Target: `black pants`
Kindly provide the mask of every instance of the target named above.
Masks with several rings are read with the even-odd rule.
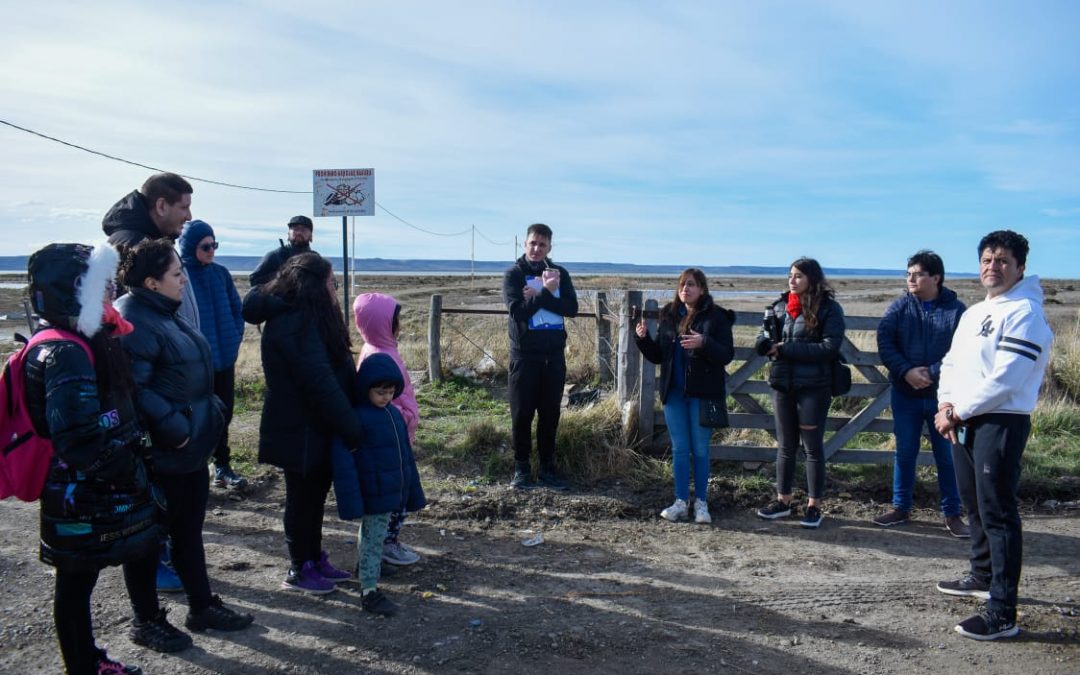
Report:
[[[831,400],[828,388],[803,388],[788,392],[774,390],[774,404],[778,444],[776,467],[777,492],[781,495],[792,495],[796,456],[800,438],[806,455],[806,468],[809,497],[818,499],[824,496],[825,477],[826,473],[823,445],[826,421]],[[801,429],[800,426],[813,426],[815,429]]]
[[[230,467],[231,450],[228,444],[228,433],[234,410],[235,400],[235,366],[231,366],[225,369],[214,372],[213,393],[218,396],[224,405],[225,411],[225,425],[219,442],[213,453],[214,464],[216,468]]]
[[[76,571],[56,569],[54,603],[54,624],[66,670],[69,675],[97,675],[96,663],[101,654],[95,643],[92,630],[91,605],[91,596],[99,576],[99,570]],[[157,557],[156,551],[140,559],[123,564],[124,579],[136,618],[142,620],[153,618],[158,613],[159,607],[155,584]]]
[[[318,560],[322,549],[321,540],[325,503],[332,480],[330,466],[326,465],[317,468],[306,474],[296,471],[285,470],[286,499],[284,517],[284,532],[293,570],[299,570],[305,562]]]
[[[953,445],[953,455],[959,490],[969,517],[971,536],[970,569],[975,578],[990,582],[989,608],[1015,620],[1022,555],[1022,530],[1017,498],[1022,456],[1031,429],[1030,416],[1018,414],[988,414],[972,418],[968,423],[966,443]]]
[[[558,358],[542,359],[511,359],[509,366],[509,387],[512,436],[515,460],[520,463],[529,463],[532,449],[531,430],[534,414],[537,418],[537,449],[542,465],[554,462],[556,433],[561,411],[561,403],[566,376],[565,358],[561,354]]]
[[[202,535],[209,490],[208,476],[206,466],[192,472],[184,474],[159,474],[154,476],[154,483],[162,492],[166,500],[166,507],[164,523],[172,546],[172,563],[182,583],[191,612],[199,612],[209,606],[211,596]]]

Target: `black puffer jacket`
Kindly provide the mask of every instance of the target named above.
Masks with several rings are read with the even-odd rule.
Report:
[[[150,454],[152,472],[166,474],[189,473],[205,465],[224,431],[224,411],[222,403],[213,392],[213,369],[209,345],[201,334],[176,314],[180,303],[144,288],[135,288],[116,302],[117,309],[136,329],[120,339],[132,362],[132,372],[137,388],[137,405],[144,425],[151,434],[152,446]],[[185,439],[191,439],[181,449]]]
[[[312,251],[308,244],[300,246],[282,243],[280,247],[267,253],[249,276],[249,284],[253,287],[267,283],[273,279],[287,260],[293,256]]]
[[[165,237],[150,218],[149,210],[144,197],[139,191],[135,190],[124,197],[111,207],[103,219],[102,225],[104,233],[108,236],[109,243],[118,248],[134,246],[145,239],[157,239]]]
[[[690,329],[705,336],[702,348],[685,351],[685,395],[698,398],[715,399],[726,399],[726,373],[724,367],[734,358],[734,345],[732,328],[735,316],[734,312],[716,305],[709,294],[701,297],[702,309],[695,315]],[[660,393],[662,403],[666,403],[672,380],[672,365],[678,337],[678,325],[681,319],[676,315],[674,303],[669,303],[660,311],[660,320],[655,340],[647,334],[645,338],[635,337],[639,350],[650,362],[661,364]]]
[[[564,268],[547,261],[546,267],[558,269],[560,274],[559,298],[545,289],[528,300],[523,296],[527,276],[540,276],[544,264],[531,265],[523,255],[504,273],[502,295],[509,312],[510,357],[514,359],[542,359],[563,357],[567,336],[565,329],[535,330],[529,328],[529,321],[539,310],[544,309],[567,318],[576,316],[578,309],[578,300],[570,275]]]
[[[783,318],[782,340],[779,352],[771,364],[768,382],[772,388],[783,391],[790,391],[803,388],[828,388],[831,384],[833,366],[838,358],[845,331],[845,322],[842,307],[834,300],[826,300],[819,313],[818,325],[814,331],[808,330],[803,313],[794,320],[785,312],[789,293],[785,292],[772,306],[775,316]]]
[[[262,362],[266,385],[260,426],[259,461],[306,474],[316,467],[330,466],[330,443],[339,436],[349,450],[358,447],[363,437],[363,428],[351,408],[355,399],[354,384],[356,369],[351,355],[339,363],[334,363],[318,331],[304,312],[273,295],[265,294],[255,289],[244,299],[244,319],[253,324],[264,323],[261,344]]]
[[[150,497],[149,485],[138,454],[141,437],[134,406],[128,391],[100,391],[95,370],[82,347],[71,341],[54,341],[35,346],[25,361],[26,401],[36,433],[51,440],[55,451],[40,502],[41,506],[40,557],[43,562],[67,570],[93,570],[142,557],[158,548],[160,537],[156,508]]]

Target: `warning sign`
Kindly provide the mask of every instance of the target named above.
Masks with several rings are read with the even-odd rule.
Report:
[[[373,216],[375,203],[374,196],[374,169],[357,169],[313,170],[313,187],[314,205],[313,212],[316,217],[335,216]]]

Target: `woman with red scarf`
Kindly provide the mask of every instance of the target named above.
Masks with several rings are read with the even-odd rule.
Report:
[[[822,519],[821,502],[824,495],[825,465],[823,446],[826,419],[831,401],[830,389],[833,369],[838,357],[845,330],[844,315],[818,261],[801,257],[791,265],[788,280],[789,291],[766,309],[765,329],[755,345],[758,352],[771,358],[769,383],[773,391],[778,447],[776,464],[777,498],[756,512],[759,517],[772,520],[789,516],[794,512],[791,502],[797,451],[800,439],[805,450],[808,499],[801,525],[807,528],[819,528]]]

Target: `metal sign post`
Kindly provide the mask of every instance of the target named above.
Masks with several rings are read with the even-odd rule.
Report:
[[[347,216],[342,215],[342,246],[343,256],[342,287],[343,303],[342,307],[343,311],[346,329],[350,325],[349,282],[350,277],[349,274],[350,262],[349,258],[348,237]]]
[[[373,216],[375,203],[374,196],[374,169],[365,169],[313,170],[313,196],[314,216],[319,217],[342,215],[342,309],[346,325],[350,323],[349,291],[350,281],[350,257],[348,243],[348,216]]]

